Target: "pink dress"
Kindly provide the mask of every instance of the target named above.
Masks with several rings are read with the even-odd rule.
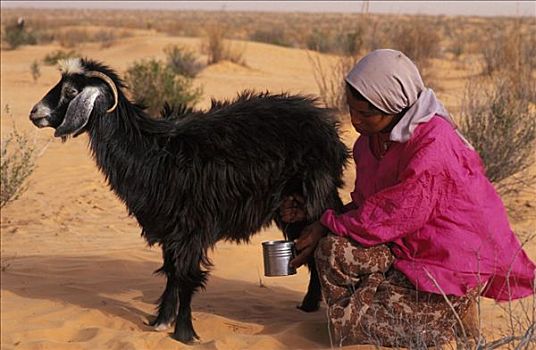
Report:
[[[407,143],[393,143],[381,159],[375,158],[370,150],[368,137],[362,136],[356,141],[353,152],[357,172],[355,188],[351,195],[358,209],[338,215],[332,210],[326,210],[320,221],[336,235],[348,237],[366,247],[390,242],[395,259],[394,267],[405,274],[419,291],[461,296],[476,286],[486,286],[482,295],[499,300],[506,300],[524,297],[533,294],[536,266],[527,256],[509,225],[503,204],[492,185],[485,176],[483,165],[477,153],[465,146],[450,124],[440,117],[436,116],[428,122],[419,125]]]

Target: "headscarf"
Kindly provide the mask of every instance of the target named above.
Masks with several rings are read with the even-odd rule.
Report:
[[[345,80],[371,103],[375,107],[388,114],[397,114],[407,109],[403,116],[390,133],[390,140],[403,143],[409,140],[418,124],[427,122],[437,114],[451,124],[461,139],[469,148],[473,148],[458,130],[454,121],[443,105],[436,97],[432,89],[425,87],[420,74],[415,64],[402,52],[390,49],[379,49],[368,54],[357,63],[348,74]]]

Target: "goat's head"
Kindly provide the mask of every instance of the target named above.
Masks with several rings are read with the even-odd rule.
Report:
[[[76,58],[60,62],[61,79],[33,108],[30,114],[30,120],[38,127],[51,127],[56,129],[54,136],[64,138],[70,135],[77,136],[84,132],[92,116],[104,115],[113,111],[117,106],[119,98],[116,81],[122,86],[116,75],[105,67],[95,62]]]

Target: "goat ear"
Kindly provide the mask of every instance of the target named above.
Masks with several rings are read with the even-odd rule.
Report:
[[[63,138],[72,134],[76,134],[83,129],[88,122],[96,100],[102,93],[101,89],[94,87],[86,87],[72,100],[68,106],[63,122],[56,130],[54,136]]]

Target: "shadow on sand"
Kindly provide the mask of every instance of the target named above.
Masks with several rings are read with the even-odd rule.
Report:
[[[90,310],[95,310],[130,321],[138,330],[149,332],[153,329],[145,324],[146,320],[152,319],[157,300],[163,290],[165,281],[164,277],[152,275],[160,264],[152,261],[141,261],[113,258],[102,256],[27,256],[11,260],[9,268],[2,273],[2,290],[11,292],[24,298],[43,299],[74,305]],[[211,276],[205,291],[198,292],[194,297],[192,308],[194,313],[199,312],[217,315],[237,321],[262,325],[263,329],[259,334],[272,334],[282,332],[292,327],[294,335],[304,337],[323,346],[329,346],[328,334],[325,325],[325,309],[321,308],[319,312],[307,314],[295,309],[303,296],[298,292],[279,287],[261,287],[257,283],[223,279]]]

